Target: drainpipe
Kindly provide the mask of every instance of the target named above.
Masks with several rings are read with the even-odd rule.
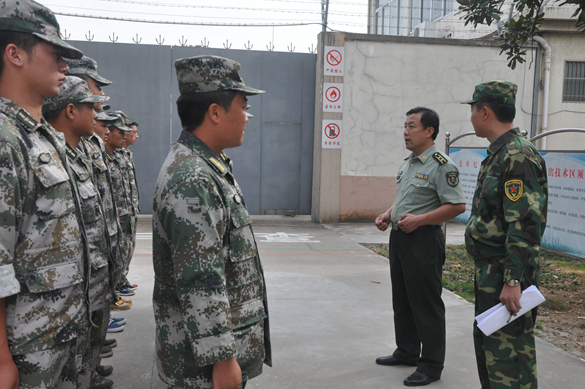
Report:
[[[551,48],[544,39],[540,36],[533,36],[533,40],[539,43],[542,47],[544,51],[545,64],[544,65],[544,77],[543,96],[542,119],[542,128],[541,132],[543,133],[547,130],[548,118],[548,104],[549,96],[550,74],[551,60],[552,52]],[[543,137],[541,141],[541,149],[544,150],[546,149],[546,137]]]

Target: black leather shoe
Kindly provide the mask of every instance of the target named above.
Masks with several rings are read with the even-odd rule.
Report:
[[[100,365],[96,367],[96,372],[103,377],[105,377],[111,375],[114,369],[113,366],[109,365]]]
[[[91,379],[89,389],[108,389],[112,387],[114,383],[114,382],[101,376],[94,371],[94,372],[91,373]]]
[[[438,380],[438,378],[434,378],[427,375],[427,374],[416,371],[413,373],[408,377],[403,382],[405,386],[424,386]]]
[[[411,362],[404,362],[397,359],[392,355],[388,356],[382,357],[380,357],[376,359],[376,364],[387,366],[393,366],[402,365],[411,366],[415,366],[418,364]]]

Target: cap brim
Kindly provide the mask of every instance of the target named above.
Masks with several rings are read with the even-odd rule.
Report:
[[[263,90],[261,90],[245,86],[241,86],[243,87],[239,87],[231,89],[232,90],[233,90],[245,93],[247,95],[253,95],[267,93]]]
[[[99,75],[91,74],[85,74],[89,77],[96,81],[100,86],[104,86],[112,84],[113,82]]]
[[[104,112],[103,116],[102,114],[98,114],[98,118],[97,116],[96,120],[107,122],[114,122],[118,119],[116,117],[112,117],[107,115]]]
[[[102,103],[109,100],[110,98],[109,96],[93,95],[92,95],[80,101],[80,103]]]
[[[473,100],[464,101],[459,104],[473,104],[477,102],[476,100],[472,99]]]
[[[37,33],[32,33],[37,37],[55,45],[59,47],[61,50],[60,56],[71,59],[79,59],[83,57],[83,52],[80,50],[70,45],[64,41],[59,38],[52,37],[45,35]]]

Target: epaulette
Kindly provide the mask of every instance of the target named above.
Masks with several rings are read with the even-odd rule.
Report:
[[[228,171],[224,164],[217,160],[216,158],[212,157],[208,159],[212,164],[212,165],[215,169],[222,177],[226,175]]]
[[[71,147],[67,142],[66,145],[66,152],[69,157],[74,160],[77,158],[78,154],[76,150]]]
[[[37,122],[27,113],[22,109],[20,109],[16,116],[17,119],[24,124],[30,128],[34,128],[37,124]]]
[[[433,154],[433,158],[438,161],[439,164],[442,165],[446,164],[448,162],[447,160],[441,153],[437,152]]]

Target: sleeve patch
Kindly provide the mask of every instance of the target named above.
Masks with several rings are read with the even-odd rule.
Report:
[[[452,172],[448,172],[446,175],[448,185],[455,187],[459,184],[459,173],[456,171]]]
[[[446,164],[448,162],[446,158],[438,152],[437,152],[433,154],[433,158],[438,161],[439,164],[442,165]]]
[[[510,180],[505,183],[505,193],[508,198],[512,201],[516,201],[522,196],[523,192],[523,182],[520,180]]]

